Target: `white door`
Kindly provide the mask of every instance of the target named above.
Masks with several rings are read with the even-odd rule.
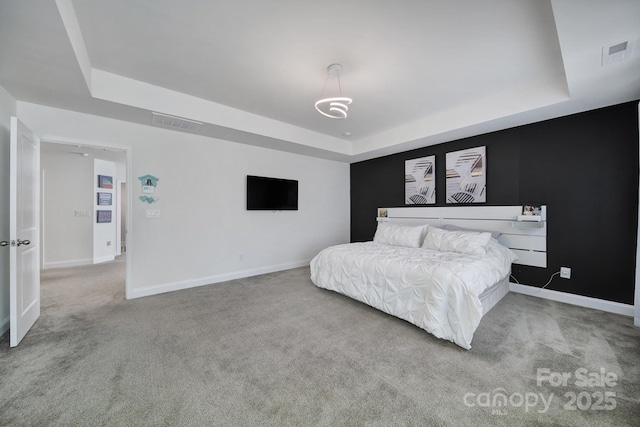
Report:
[[[15,117],[11,117],[10,156],[10,237],[9,245],[10,255],[10,347],[16,347],[40,315],[40,272],[39,249],[39,187],[40,165],[40,141]]]

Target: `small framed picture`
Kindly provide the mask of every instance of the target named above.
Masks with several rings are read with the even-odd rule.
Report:
[[[523,205],[522,215],[529,216],[540,216],[541,214],[541,206],[537,205]]]
[[[97,204],[100,206],[108,206],[112,205],[112,193],[101,192],[97,192]]]
[[[388,212],[387,209],[379,209],[378,214],[378,216],[382,218],[386,218],[388,216]]]
[[[109,189],[113,189],[113,180],[111,176],[99,175],[98,176],[98,187],[101,188]]]
[[[97,223],[111,223],[112,221],[112,211],[108,210],[98,210],[97,213]]]

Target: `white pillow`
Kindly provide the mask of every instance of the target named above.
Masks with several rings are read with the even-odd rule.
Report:
[[[455,231],[448,231],[433,227],[429,227],[427,234],[422,247],[426,249],[430,249],[445,252],[453,252],[472,255],[483,256],[487,256],[486,247],[491,238],[491,233],[487,232],[478,232],[461,230]]]
[[[387,222],[379,222],[377,228],[373,242],[396,246],[401,246],[419,248],[428,225],[414,226],[408,226],[395,224],[391,224]]]

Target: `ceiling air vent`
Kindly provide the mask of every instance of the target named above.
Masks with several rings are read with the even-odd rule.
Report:
[[[619,62],[629,58],[631,54],[633,46],[633,41],[625,41],[602,47],[602,64],[603,66]]]
[[[177,117],[155,112],[152,112],[152,124],[165,127],[171,128],[177,130],[193,132],[197,131],[204,123],[195,121]]]

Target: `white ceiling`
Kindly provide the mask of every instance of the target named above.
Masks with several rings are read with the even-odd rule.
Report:
[[[94,159],[99,159],[117,163],[126,164],[126,152],[122,149],[113,149],[102,147],[98,147],[85,144],[83,145],[76,145],[59,143],[55,143],[43,141],[41,144],[41,154],[46,155],[59,155],[61,154],[69,157],[69,158],[78,156],[91,161]]]
[[[603,46],[628,40],[634,43],[640,35],[640,0],[494,0],[449,2],[417,0],[327,0],[320,2],[293,0],[181,0],[0,0],[0,85],[19,100],[151,125],[151,110],[204,122],[197,134],[342,161],[356,161],[628,101],[640,99],[640,44],[628,60],[601,67]],[[326,119],[313,109],[327,77],[326,67],[333,62],[343,64],[341,79],[343,94],[354,98],[347,120]]]

